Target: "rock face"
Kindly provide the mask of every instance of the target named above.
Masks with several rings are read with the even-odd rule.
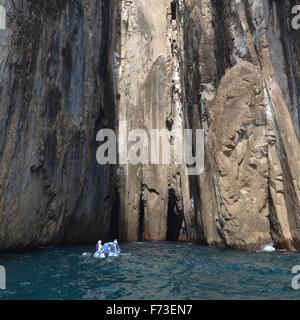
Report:
[[[272,240],[280,247],[292,249],[299,247],[299,208],[298,204],[299,180],[299,122],[298,117],[299,107],[299,50],[298,43],[292,40],[298,32],[291,28],[292,15],[292,7],[297,1],[192,1],[186,1],[185,20],[185,41],[186,47],[185,58],[186,96],[187,108],[196,108],[201,116],[192,114],[190,120],[193,126],[201,121],[202,127],[207,131],[206,148],[206,171],[199,179],[199,192],[193,192],[193,196],[199,198],[201,216],[205,220],[204,227],[205,237],[210,244],[222,243],[228,246],[247,249],[257,249],[263,243]]]
[[[151,4],[156,10],[149,10],[149,4],[147,0],[122,1],[121,38],[121,55],[118,87],[120,96],[119,107],[119,121],[126,121],[128,125],[128,131],[140,128],[146,129],[150,137],[150,129],[166,130],[170,135],[170,139],[163,147],[172,149],[172,136],[183,137],[184,121],[183,107],[181,96],[181,76],[179,62],[180,58],[178,45],[181,37],[176,15],[178,8],[168,0],[153,0]],[[129,164],[121,167],[119,178],[121,182],[120,195],[120,239],[125,240],[176,240],[180,237],[186,239],[184,207],[189,202],[188,179],[185,168],[175,165],[133,165]]]
[[[255,246],[261,243],[267,243],[271,241],[268,216],[270,210],[268,202],[269,191],[268,186],[269,170],[266,107],[264,103],[264,90],[257,70],[249,63],[241,63],[227,71],[222,79],[212,111],[213,116],[209,139],[214,152],[215,164],[215,172],[220,203],[218,215],[217,214],[219,232],[221,236],[228,245],[240,247],[247,246]]]
[[[99,237],[105,238],[115,227],[112,222],[112,212],[115,201],[114,167],[100,166],[95,161],[97,144],[96,133],[102,127],[114,127],[116,117],[115,112],[113,70],[113,45],[116,34],[115,26],[117,7],[117,2],[109,1],[70,1],[58,0],[52,1],[18,0],[4,2],[7,13],[7,29],[0,46],[0,99],[1,103],[0,118],[0,248],[7,249],[29,247],[52,243],[81,243],[93,241]]]
[[[300,55],[299,31],[292,29],[292,7],[298,3],[292,0],[275,1],[263,0],[151,0],[151,8],[148,0],[55,0],[51,1],[17,0],[0,0],[6,11],[7,30],[0,31],[0,250],[64,243],[81,243],[117,237],[123,240],[184,240],[243,249],[258,249],[262,244],[274,241],[279,248],[296,249],[300,248],[300,147],[299,143]],[[145,129],[149,136],[152,129],[165,130],[170,136],[163,146],[173,151],[176,139],[183,140],[185,128],[204,130],[205,170],[200,175],[188,176],[187,167],[175,160],[169,164],[123,163],[118,166],[100,165],[96,163],[96,133],[102,128],[111,128],[124,137],[133,129]]]

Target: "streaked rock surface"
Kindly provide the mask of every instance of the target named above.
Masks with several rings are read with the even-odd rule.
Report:
[[[96,133],[102,127],[114,127],[115,119],[113,70],[111,70],[113,53],[112,43],[114,43],[117,2],[109,1],[70,1],[58,0],[52,1],[6,1],[7,15],[7,35],[0,47],[0,212],[0,248],[9,249],[66,242],[77,243],[94,241],[98,237],[108,237],[111,228],[112,210],[115,201],[114,168],[97,166],[95,155],[97,146]]]
[[[151,6],[147,0],[55,0],[51,1],[17,0],[1,0],[7,12],[7,29],[0,34],[0,249],[12,249],[51,244],[87,242],[117,237],[123,240],[189,240],[211,245],[221,245],[242,249],[259,249],[262,244],[274,241],[279,248],[298,249],[300,242],[300,186],[299,105],[300,101],[299,30],[293,30],[291,9],[297,0],[270,1],[264,0],[151,0]],[[124,136],[128,134],[120,124],[127,120],[128,129],[165,129],[171,137],[163,147],[173,149],[174,137],[182,139],[184,128],[203,129],[205,133],[205,171],[199,176],[188,176],[186,167],[175,163],[168,165],[139,165],[101,166],[96,163],[96,132],[102,128],[110,128]]]

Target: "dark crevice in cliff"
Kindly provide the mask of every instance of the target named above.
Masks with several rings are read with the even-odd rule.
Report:
[[[278,20],[281,27],[280,30],[280,38],[285,49],[283,52],[284,59],[285,69],[287,75],[288,89],[291,102],[289,107],[290,107],[291,116],[295,115],[298,119],[297,123],[295,123],[297,136],[299,140],[300,131],[299,126],[300,128],[300,108],[296,108],[300,103],[300,93],[299,89],[300,81],[298,73],[294,71],[297,70],[297,59],[293,59],[297,54],[295,46],[293,39],[293,31],[290,22],[292,20],[291,11],[291,7],[286,5],[282,2],[276,3]]]
[[[139,211],[139,229],[138,240],[140,241],[144,241],[144,222],[145,206],[145,202],[142,196],[142,194],[140,198]]]
[[[179,237],[181,228],[182,226],[183,219],[182,215],[178,212],[176,204],[177,204],[177,200],[175,192],[172,188],[169,191],[168,205],[168,209],[167,230],[167,241],[177,241]]]
[[[222,3],[222,1],[216,0],[212,0],[213,14],[213,22],[215,33],[215,53],[217,64],[217,72],[218,76],[216,80],[219,82],[225,73],[226,68],[231,65],[230,60],[230,48],[229,44],[233,40],[229,41],[230,37],[228,34],[228,27],[224,18],[226,10],[226,4]]]
[[[283,236],[281,227],[277,217],[276,216],[275,208],[271,194],[271,190],[269,189],[268,201],[269,207],[269,213],[268,217],[270,225],[270,231],[271,237],[276,244],[276,245],[281,247],[283,244],[278,243]]]
[[[201,197],[200,188],[197,177],[192,175],[189,179],[189,185],[191,192],[192,197],[191,201],[193,202],[191,208],[195,213],[193,217],[193,222],[195,226],[195,230],[197,235],[197,241],[203,243],[207,244],[205,238],[204,234],[204,230],[203,217],[201,213],[202,203]]]
[[[115,197],[113,202],[112,211],[111,221],[110,228],[110,232],[109,232],[112,239],[118,239],[119,237],[119,228],[120,210],[120,196],[118,191],[115,192]]]
[[[284,194],[284,196],[286,203],[288,214],[288,219],[292,234],[293,235],[295,239],[299,239],[300,235],[300,208],[299,203],[297,199],[297,195],[290,181],[293,181],[291,171],[286,159],[287,159],[285,154],[283,157],[282,165],[283,173],[283,182],[284,190],[287,190]],[[300,242],[297,241],[298,243],[294,245],[297,245],[299,249],[300,247]]]
[[[283,180],[284,197],[288,214],[288,220],[292,235],[295,239],[299,238],[300,232],[300,208],[299,203],[297,199],[297,195],[293,186],[290,182],[293,181],[291,170],[288,163],[288,156],[284,148],[284,144],[281,135],[279,125],[276,118],[274,118],[274,127],[276,134],[276,147],[278,155],[279,160],[281,161]],[[267,89],[266,91],[268,100],[273,111],[273,113],[276,107],[273,102],[272,93]],[[294,241],[292,246],[300,248],[300,242]],[[260,60],[259,60],[261,69],[263,68]],[[274,205],[273,201],[272,203],[273,207]]]
[[[177,20],[177,0],[175,0],[171,2],[171,8],[172,20]]]

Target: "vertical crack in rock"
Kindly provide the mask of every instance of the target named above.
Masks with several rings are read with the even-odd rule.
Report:
[[[143,197],[144,192],[142,192],[140,199],[139,216],[139,231],[138,240],[140,241],[144,241],[144,225],[145,207],[146,204],[143,198],[144,196]]]
[[[179,239],[180,231],[182,227],[183,221],[182,213],[181,210],[177,210],[179,209],[177,205],[177,200],[174,189],[170,189],[169,191],[168,206],[168,211],[167,232],[167,240],[170,241],[176,241]]]

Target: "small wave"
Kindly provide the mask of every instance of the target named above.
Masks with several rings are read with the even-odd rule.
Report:
[[[82,254],[82,256],[87,257],[91,257],[93,254],[90,252],[86,252]]]

